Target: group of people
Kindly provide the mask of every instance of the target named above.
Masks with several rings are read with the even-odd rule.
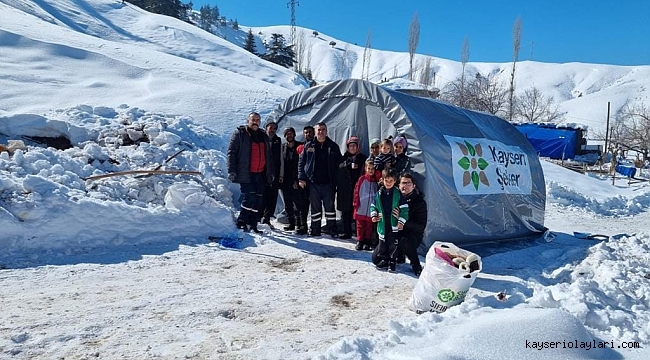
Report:
[[[369,157],[361,152],[359,137],[352,136],[346,142],[346,151],[342,154],[338,144],[327,136],[327,124],[321,123],[303,128],[304,143],[296,140],[296,129],[289,127],[283,130],[284,143],[277,134],[278,126],[273,122],[266,123],[263,131],[260,126],[261,116],[254,111],[248,116],[246,125],[238,127],[231,137],[227,154],[228,180],[241,186],[241,210],[236,222],[238,229],[259,232],[258,223],[270,224],[270,220],[274,215],[279,191],[282,191],[288,223],[283,229],[301,235],[320,236],[324,233],[336,238],[351,239],[353,226],[355,222],[357,239],[356,250],[371,250],[373,262],[379,269],[387,269],[394,272],[397,264],[409,259],[413,271],[418,277],[422,269],[417,253],[417,249],[423,237],[427,219],[427,206],[421,193],[417,190],[410,173],[411,163],[406,153],[408,141],[403,137],[371,140]],[[336,210],[340,210],[343,232],[338,234],[336,222]],[[312,217],[309,226],[307,222],[309,211]],[[326,224],[322,229],[323,216]]]

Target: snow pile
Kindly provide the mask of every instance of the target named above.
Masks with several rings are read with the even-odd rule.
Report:
[[[530,300],[531,304],[544,307],[558,307],[569,311],[597,335],[605,339],[617,339],[623,341],[637,341],[644,344],[650,343],[650,290],[647,286],[650,273],[650,234],[641,233],[637,236],[624,237],[615,241],[602,242],[592,247],[584,260],[576,264],[568,263],[543,276],[557,284],[546,287],[536,286],[536,292]]]
[[[477,311],[475,307],[472,312],[458,311],[444,315],[425,314],[413,321],[403,322],[392,322],[392,330],[379,341],[364,339],[344,340],[331,347],[328,352],[319,357],[319,359],[400,359],[404,358],[449,359],[499,359],[510,358],[514,353],[520,358],[549,359],[565,358],[578,359],[608,359],[617,354],[610,349],[600,348],[590,348],[601,340],[594,338],[577,319],[558,309],[494,309]],[[537,349],[541,342],[556,342],[554,348]],[[474,307],[478,304],[473,302]]]
[[[5,118],[0,129],[0,142],[18,138],[31,145],[24,150],[18,149],[10,156],[8,152],[0,153],[0,207],[2,211],[0,226],[4,231],[0,247],[23,254],[26,249],[65,249],[72,251],[102,246],[153,242],[160,238],[180,237],[185,238],[225,234],[232,230],[232,195],[228,181],[224,177],[225,155],[214,147],[215,142],[224,143],[220,137],[193,123],[189,118],[160,115],[124,105],[117,109],[101,107],[79,106],[41,116],[24,115]],[[126,175],[93,180],[88,177],[117,172],[158,169],[163,170],[197,171],[201,175]],[[66,149],[44,148],[33,141],[37,137],[63,137],[70,140],[74,147]],[[155,230],[141,224],[146,221],[159,223]]]
[[[547,203],[577,208],[583,211],[589,211],[600,215],[618,217],[640,214],[650,208],[650,192],[637,190],[649,188],[647,183],[639,184],[633,187],[625,185],[626,181],[621,181],[614,187],[606,176],[592,175],[583,175],[545,161],[540,161],[545,174],[547,190]],[[562,180],[567,179],[575,179],[576,183]]]

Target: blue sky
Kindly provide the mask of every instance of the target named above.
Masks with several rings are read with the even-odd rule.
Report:
[[[601,0],[493,1],[467,0],[460,2],[425,0],[386,1],[376,0],[297,0],[299,4],[296,8],[296,22],[298,26],[310,28],[344,41],[364,46],[368,32],[372,31],[372,48],[406,52],[409,25],[414,13],[418,11],[421,33],[417,53],[459,61],[464,38],[468,36],[470,47],[470,62],[512,62],[512,28],[517,17],[521,16],[523,26],[519,59],[555,63],[579,62],[624,65],[650,65],[650,0],[627,0],[615,2]],[[199,9],[202,4],[217,5],[223,15],[230,19],[237,19],[241,25],[253,26],[290,25],[290,13],[287,0],[193,0],[194,8]]]

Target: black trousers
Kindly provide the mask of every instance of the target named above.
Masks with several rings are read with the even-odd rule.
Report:
[[[343,228],[343,234],[350,235],[352,235],[353,212],[352,210],[351,210],[349,211],[344,211],[340,212],[342,213],[341,217]]]
[[[302,220],[302,205],[299,200],[300,200],[299,193],[302,189],[294,189],[292,184],[283,184],[282,188],[281,188],[285,204],[285,209],[288,219],[290,223],[295,223],[296,220]]]
[[[263,197],[264,204],[262,216],[265,220],[275,216],[275,211],[277,203],[279,190],[278,186],[274,184],[274,185],[264,187],[264,193]]]
[[[310,203],[308,194],[309,194],[308,190],[308,186],[304,189],[299,187],[297,193],[299,207],[300,211],[300,215],[302,218],[302,222],[306,228],[307,224],[307,220],[310,209]]]
[[[417,238],[413,237],[405,236],[400,236],[398,243],[398,247],[409,260],[413,268],[421,268],[421,266],[417,252],[417,248],[419,247],[421,240]]]
[[[384,260],[390,263],[396,263],[397,256],[398,242],[398,234],[389,232],[385,235],[384,239],[380,239],[378,245],[374,250],[372,256],[372,260],[375,265],[379,264],[380,260]]]
[[[334,190],[331,184],[317,184],[309,183],[309,198],[311,213],[311,227],[312,231],[318,233],[321,229],[321,220],[323,216],[323,208],[326,221],[327,231],[331,233],[336,233],[336,211],[334,205]]]
[[[251,182],[247,183],[241,183],[240,186],[241,194],[240,198],[241,206],[241,210],[237,221],[241,221],[249,225],[255,225],[259,220],[259,216],[263,202],[263,196],[265,180],[265,173],[251,173]]]

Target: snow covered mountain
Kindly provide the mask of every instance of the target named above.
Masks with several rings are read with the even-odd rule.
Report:
[[[248,28],[242,25],[239,31],[221,27],[216,36],[177,19],[148,13],[130,4],[112,0],[62,0],[48,1],[0,0],[0,53],[5,64],[0,71],[0,96],[3,100],[0,115],[45,111],[84,103],[93,106],[116,106],[125,103],[165,113],[190,115],[200,123],[218,130],[231,115],[239,119],[254,108],[263,113],[269,111],[262,104],[281,101],[290,94],[308,86],[294,72],[262,60],[241,48]],[[612,117],[626,103],[638,100],[650,102],[650,66],[620,66],[577,63],[557,64],[523,61],[517,64],[516,87],[519,92],[534,86],[546,96],[553,96],[567,114],[567,122],[586,124],[595,132],[604,130],[608,102],[612,103]],[[321,83],[347,77],[361,78],[364,48],[335,39],[325,34],[312,35],[313,29],[298,28],[298,38],[303,38],[310,55],[310,67],[315,79]],[[371,81],[406,75],[409,54],[373,49],[370,58],[369,73]],[[432,66],[436,73],[435,86],[440,88],[460,75],[461,63],[432,57]],[[466,72],[495,73],[505,82],[509,81],[511,63],[482,63],[468,62]],[[289,26],[253,27],[258,46],[273,33],[280,33],[289,39]],[[37,95],[39,102],[28,101],[24,94]],[[428,56],[416,54],[416,63],[423,63]],[[112,103],[108,103],[106,93],[111,93]]]

